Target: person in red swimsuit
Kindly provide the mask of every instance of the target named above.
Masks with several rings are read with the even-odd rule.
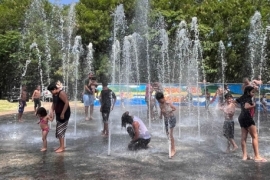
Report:
[[[49,121],[53,121],[53,117],[52,119],[51,117],[47,115],[47,112],[45,108],[43,107],[41,107],[37,109],[37,111],[36,115],[40,118],[40,120],[38,124],[40,124],[40,127],[42,131],[42,136],[43,146],[40,151],[46,151],[47,149],[47,136],[49,132],[48,120]]]

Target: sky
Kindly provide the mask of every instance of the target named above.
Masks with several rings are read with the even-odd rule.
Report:
[[[73,2],[77,2],[80,0],[60,0],[61,3],[64,4],[69,4]],[[56,1],[54,0],[48,0],[53,3]],[[58,0],[58,1],[59,1],[59,0]]]

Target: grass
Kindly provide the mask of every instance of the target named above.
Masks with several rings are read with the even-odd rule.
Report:
[[[10,102],[6,100],[0,100],[0,115],[3,114],[7,114],[15,112],[17,113],[19,104],[18,102]],[[25,112],[28,111],[34,111],[34,101],[33,103],[30,99],[29,102],[26,102],[27,106],[25,108]],[[41,102],[41,105],[47,109],[49,109],[51,106],[52,102]],[[76,104],[78,108],[82,108],[85,106],[79,101],[77,101],[77,104]],[[71,108],[74,107],[75,103],[74,101],[69,101]]]
[[[6,100],[0,100],[0,112],[15,111],[19,110],[18,109],[18,104],[19,106],[18,102],[10,102]],[[29,106],[33,107],[33,102],[29,101],[28,103],[27,101],[27,106]]]

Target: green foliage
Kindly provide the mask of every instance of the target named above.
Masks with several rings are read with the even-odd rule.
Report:
[[[225,72],[226,82],[240,82],[243,76],[249,74],[246,70],[246,62],[248,55],[248,49],[247,49],[250,20],[256,10],[261,11],[263,28],[269,24],[270,14],[270,1],[266,0],[255,1],[251,0],[173,0],[149,0],[150,4],[149,25],[153,27],[160,17],[164,17],[165,24],[165,28],[169,36],[170,52],[173,54],[176,37],[176,31],[181,21],[185,20],[189,25],[192,17],[197,17],[199,26],[199,37],[202,45],[203,53],[203,66],[205,69],[207,81],[215,81],[220,65],[218,53],[218,44],[221,39],[226,47],[225,58],[228,64]],[[50,66],[51,78],[57,80],[63,77],[64,73],[62,66],[62,55],[71,51],[67,48],[61,50],[61,43],[57,37],[60,37],[60,13],[64,18],[65,22],[68,15],[69,6],[64,6],[63,9],[58,9],[51,4],[48,0],[43,0],[45,19],[40,14],[40,8],[36,13],[29,15],[28,24],[25,24],[25,15],[32,0],[0,0],[0,80],[1,91],[6,91],[8,82],[12,80],[20,81],[20,75],[27,59],[30,58],[31,62],[28,73],[23,80],[26,83],[33,83],[33,77],[37,77],[38,71],[38,60],[37,51],[28,49],[33,42],[37,42],[42,60],[42,66],[46,71]],[[75,27],[72,37],[79,34],[82,38],[84,48],[91,42],[94,48],[94,60],[93,64],[96,74],[100,76],[100,79],[110,77],[110,71],[109,58],[113,40],[113,14],[116,8],[119,4],[123,4],[127,26],[124,33],[119,35],[119,39],[123,39],[123,36],[133,33],[136,28],[142,28],[140,22],[134,22],[136,0],[80,0],[76,7],[76,18]],[[157,38],[159,33],[155,28],[149,28],[148,40],[153,43],[149,50],[152,55],[151,60],[158,61],[159,56],[154,54],[160,49]],[[50,65],[46,63],[46,46],[45,31],[48,32],[49,44],[52,61]],[[269,73],[266,71],[270,69],[269,53],[265,63],[265,78],[269,80]],[[85,66],[80,66],[80,78],[85,77]],[[86,64],[85,53],[80,60],[81,64]],[[28,29],[27,33],[22,34],[22,28]],[[68,30],[65,26],[64,34],[68,34]],[[270,47],[268,42],[266,51],[269,52]],[[64,39],[66,44],[68,43],[67,39]],[[24,35],[23,41],[21,35]],[[73,44],[73,40],[69,43]]]
[[[17,53],[19,48],[20,32],[16,31],[6,31],[6,33],[4,34],[0,34],[0,86],[0,90],[6,90],[4,89],[11,85],[11,82],[16,81],[16,77],[18,77],[17,73],[18,71],[20,62],[19,61],[19,54]]]

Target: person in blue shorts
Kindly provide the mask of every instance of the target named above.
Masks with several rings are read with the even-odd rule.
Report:
[[[95,93],[97,93],[96,87],[97,87],[96,79],[93,75],[93,73],[89,73],[89,74],[88,78],[84,81],[84,88],[83,97],[83,101],[85,108],[85,120],[92,120],[93,111],[94,107]],[[90,119],[88,116],[89,108],[90,106]]]

